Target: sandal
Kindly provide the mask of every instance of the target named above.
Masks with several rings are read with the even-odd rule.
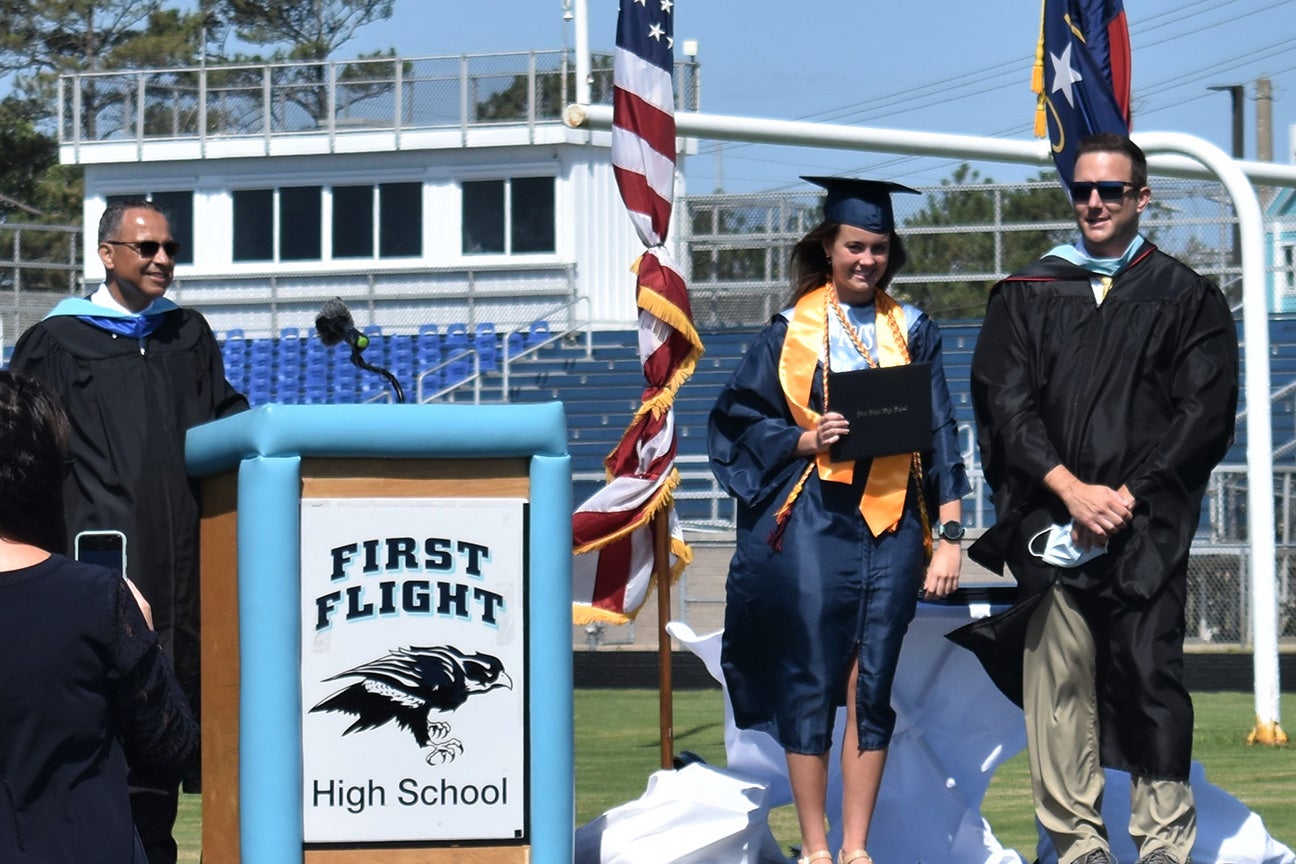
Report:
[[[831,864],[832,860],[832,856],[830,851],[825,849],[797,859],[797,864],[812,864],[816,861],[826,861]]]
[[[867,864],[873,864],[873,860],[867,851],[863,849],[858,849],[848,853],[845,849],[839,851],[838,864],[853,864],[853,862],[861,861]]]

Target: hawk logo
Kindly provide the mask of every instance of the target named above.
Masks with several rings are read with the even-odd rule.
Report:
[[[463,752],[462,742],[449,736],[451,728],[448,722],[430,719],[431,712],[452,713],[471,696],[500,688],[512,688],[512,682],[498,657],[480,653],[468,655],[451,646],[411,647],[394,650],[380,658],[325,679],[329,681],[352,677],[361,679],[326,698],[311,708],[311,712],[337,711],[358,717],[342,734],[376,728],[392,720],[412,734],[420,747],[430,748],[426,758],[429,765],[447,764]]]

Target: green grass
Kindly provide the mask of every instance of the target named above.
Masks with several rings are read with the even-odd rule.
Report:
[[[578,826],[608,810],[642,795],[649,775],[660,766],[659,711],[656,690],[577,690],[574,696],[576,800]],[[1194,759],[1204,765],[1208,779],[1245,803],[1261,816],[1272,835],[1289,846],[1296,846],[1296,747],[1247,746],[1244,739],[1251,728],[1255,699],[1250,693],[1208,693],[1195,695]],[[1020,754],[998,768],[982,808],[1001,843],[1019,851],[1027,861],[1034,861],[1035,834],[1025,754]],[[674,696],[674,751],[692,750],[712,764],[724,765],[723,712],[719,690],[676,692]],[[199,862],[201,807],[199,796],[184,795],[177,830],[181,862]],[[798,842],[798,830],[791,806],[773,810],[770,821],[774,835],[785,848]],[[1282,694],[1281,709],[1290,735],[1296,726],[1296,694]]]

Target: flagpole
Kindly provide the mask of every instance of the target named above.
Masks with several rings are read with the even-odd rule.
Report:
[[[653,523],[654,555],[653,569],[656,581],[658,601],[659,720],[660,724],[661,769],[673,768],[673,706],[671,637],[665,628],[671,617],[671,588],[669,508],[662,508],[655,514]]]

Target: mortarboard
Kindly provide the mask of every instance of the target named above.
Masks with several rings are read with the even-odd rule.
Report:
[[[918,190],[890,181],[865,180],[845,177],[803,176],[802,179],[826,189],[827,193],[824,205],[824,216],[827,220],[850,225],[869,231],[882,234],[891,232],[895,225],[890,195],[895,192],[921,194]]]

